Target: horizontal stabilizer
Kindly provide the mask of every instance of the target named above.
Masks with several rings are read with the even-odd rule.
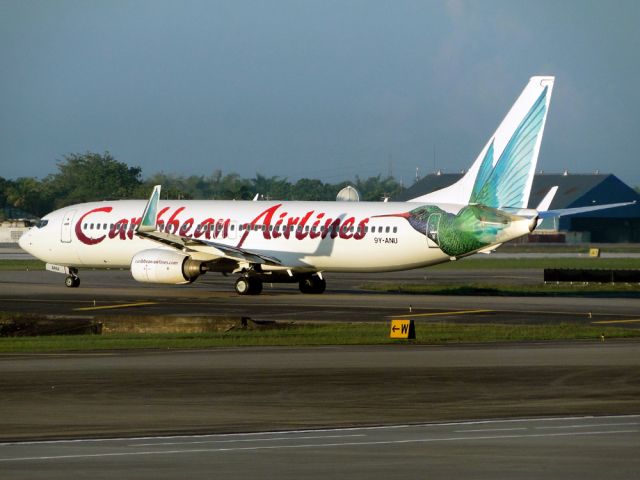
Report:
[[[636,204],[636,200],[632,202],[627,202],[611,204],[589,206],[564,209],[559,209],[543,211],[538,211],[538,218],[543,219],[578,214],[588,212],[621,207]]]

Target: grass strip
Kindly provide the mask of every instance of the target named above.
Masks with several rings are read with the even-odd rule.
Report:
[[[39,260],[6,259],[4,260],[0,260],[0,271],[13,271],[36,270],[45,270],[45,263]]]
[[[640,244],[636,243],[606,244],[564,244],[526,243],[508,243],[501,246],[498,251],[501,253],[579,253],[588,254],[591,248],[599,248],[601,252],[612,253],[636,253],[640,252]]]
[[[549,341],[587,340],[600,341],[602,334],[608,339],[619,338],[640,338],[640,330],[609,326],[605,327],[567,323],[548,325],[464,324],[440,322],[419,322],[415,323],[417,339],[409,342],[389,339],[389,325],[385,323],[344,323],[292,325],[288,328],[269,330],[234,330],[222,333],[174,334],[130,334],[23,337],[0,337],[0,353],[42,353],[46,352],[149,349],[193,349],[221,347],[350,345],[375,345],[408,343],[419,344]]]
[[[603,269],[636,269],[640,268],[640,258],[592,258],[588,257],[580,258],[564,258],[560,257],[536,258],[501,258],[496,256],[488,257],[490,258],[474,256],[454,261],[437,265],[427,268],[443,270],[449,269],[454,270],[497,269],[529,269],[562,268]]]
[[[399,293],[433,295],[456,295],[469,296],[473,295],[486,296],[551,296],[578,297],[582,296],[618,298],[622,297],[629,298],[635,298],[640,297],[640,284],[603,284],[591,283],[587,284],[577,283],[570,284],[566,283],[557,284],[553,283],[528,285],[479,283],[459,284],[433,284],[370,282],[362,285],[361,289],[394,293]]]

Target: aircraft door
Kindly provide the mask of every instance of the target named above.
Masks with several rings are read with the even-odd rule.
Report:
[[[427,221],[426,232],[427,243],[428,247],[433,248],[439,248],[439,243],[438,230],[441,217],[441,213],[434,213],[429,216]]]
[[[65,212],[62,222],[61,227],[61,242],[66,243],[70,243],[72,238],[72,223],[76,212],[74,209],[69,211]]]

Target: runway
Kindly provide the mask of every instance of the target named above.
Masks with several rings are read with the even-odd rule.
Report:
[[[640,414],[640,342],[623,341],[558,344],[522,344],[495,346],[426,346],[422,345],[228,348],[206,350],[107,352],[0,356],[0,440],[150,434],[226,433],[336,426],[371,425],[544,415]]]
[[[256,478],[423,478],[427,476],[465,478],[561,477],[566,478],[628,478],[638,471],[640,388],[640,341],[472,346],[411,346],[217,349],[198,351],[101,352],[82,354],[0,355],[0,442],[0,478],[67,478],[75,476],[141,478]],[[264,295],[240,298],[232,291],[232,278],[208,276],[190,286],[161,286],[137,284],[127,272],[83,272],[80,289],[64,288],[61,276],[47,272],[0,272],[0,309],[68,316],[229,314],[284,321],[386,321],[402,316],[420,321],[534,323],[557,322],[610,322],[635,328],[640,310],[639,299],[426,296],[368,292],[359,288],[371,275],[328,275],[329,290],[321,296],[299,294],[294,285],[266,285]],[[375,276],[378,281],[463,281],[471,275],[495,275],[506,282],[537,282],[540,271],[478,271],[472,273],[415,271]]]
[[[412,318],[417,321],[441,321],[473,323],[544,323],[555,322],[617,325],[629,328],[640,328],[640,298],[627,298],[543,297],[455,296],[395,294],[362,290],[361,285],[370,281],[396,282],[462,283],[477,278],[493,282],[522,283],[541,282],[542,272],[535,270],[499,270],[445,271],[427,269],[408,272],[377,274],[327,274],[328,290],[322,295],[302,295],[294,284],[265,284],[264,294],[257,296],[238,296],[233,290],[233,278],[220,275],[206,275],[193,284],[180,286],[142,284],[135,282],[127,271],[82,271],[82,283],[79,289],[69,289],[62,284],[64,276],[44,271],[0,272],[0,310],[55,315],[93,317],[108,315],[212,315],[247,316],[257,320],[301,321],[352,321],[387,322],[392,318]]]
[[[623,416],[546,418],[411,425],[391,425],[381,427],[282,431],[241,434],[121,438],[9,444],[0,444],[0,472],[11,479],[32,478],[66,479],[80,475],[91,478],[246,478],[313,479],[336,478],[371,479],[408,478],[510,478],[625,479],[635,477],[640,469],[640,460],[637,455],[640,444],[640,415]]]

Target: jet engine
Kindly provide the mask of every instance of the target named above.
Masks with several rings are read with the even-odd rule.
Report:
[[[149,249],[140,252],[133,256],[131,264],[131,272],[134,279],[139,282],[150,283],[175,284],[185,284],[193,282],[198,276],[206,271],[205,265],[201,262],[193,259],[187,255],[172,250],[154,249]]]

